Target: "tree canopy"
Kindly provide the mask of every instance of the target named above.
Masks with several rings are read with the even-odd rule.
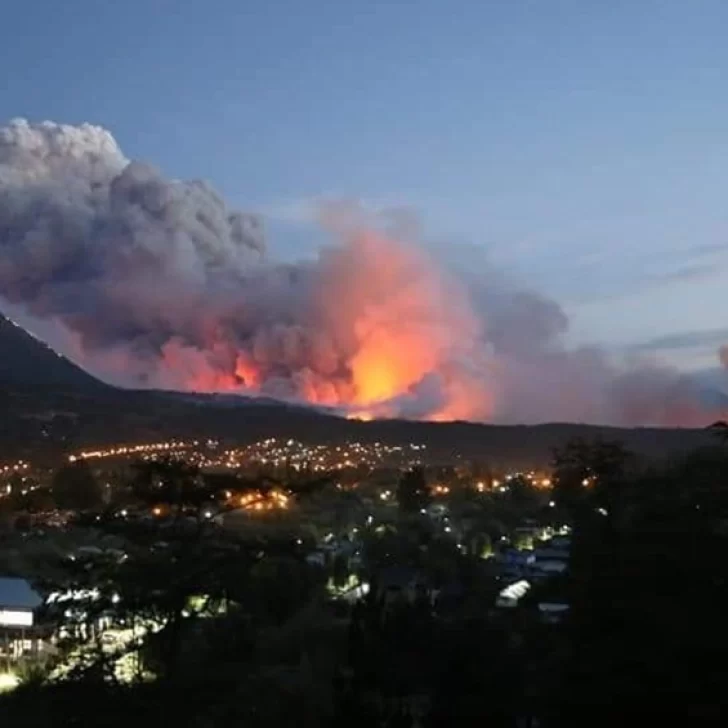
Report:
[[[93,474],[90,467],[86,461],[81,460],[58,469],[53,478],[51,488],[53,497],[59,508],[78,511],[89,510],[99,507],[103,501],[103,489]]]

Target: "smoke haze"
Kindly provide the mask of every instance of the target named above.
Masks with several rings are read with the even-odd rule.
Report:
[[[268,260],[261,221],[254,215],[232,211],[206,183],[169,180],[149,165],[127,160],[109,132],[89,124],[77,127],[17,120],[0,129],[0,291],[5,307],[37,322],[36,331],[90,371],[109,381],[127,386],[264,395],[334,407],[352,416],[513,422],[568,421],[620,424],[704,425],[716,416],[701,409],[690,381],[669,369],[650,364],[616,366],[598,349],[567,350],[562,342],[569,320],[556,302],[514,287],[490,268],[464,270],[446,254],[435,254],[417,243],[417,222],[400,215],[384,224],[352,206],[332,205],[321,212],[322,233],[328,241],[313,260],[289,265]]]

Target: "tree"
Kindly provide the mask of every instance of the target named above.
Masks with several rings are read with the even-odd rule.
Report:
[[[46,488],[37,488],[13,497],[18,510],[25,511],[31,513],[41,513],[51,511],[56,507],[56,503],[51,492]]]
[[[720,439],[727,443],[728,443],[728,423],[722,420],[720,420],[709,426],[708,430],[715,435]]]
[[[78,511],[89,510],[99,507],[103,501],[103,493],[100,485],[94,477],[88,464],[84,461],[79,461],[61,468],[54,475],[52,483],[52,494],[59,508]]]
[[[430,496],[425,477],[424,470],[420,467],[416,467],[406,472],[401,478],[398,486],[397,495],[400,510],[404,513],[415,513],[426,506],[429,502]]]
[[[578,438],[568,442],[564,448],[554,453],[554,498],[558,506],[564,508],[573,518],[586,506],[594,505],[599,502],[605,505],[617,506],[620,499],[628,465],[634,456],[619,442],[597,440],[590,442]]]
[[[728,596],[722,576],[726,537],[720,528],[722,512],[720,504],[728,461],[724,448],[698,450],[666,467],[660,463],[644,473],[629,473],[629,491],[622,491],[621,503],[628,502],[629,516],[610,527],[608,518],[583,508],[580,532],[575,529],[568,581],[571,606],[560,686],[554,691],[553,721],[542,721],[545,726],[572,725],[588,716],[600,716],[600,724],[611,725],[630,709],[633,715],[670,715],[672,721],[695,725],[719,725],[718,667],[727,645],[722,625]],[[625,478],[611,477],[612,486]]]

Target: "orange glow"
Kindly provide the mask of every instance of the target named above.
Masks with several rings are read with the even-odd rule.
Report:
[[[236,360],[235,377],[243,382],[245,387],[251,389],[256,388],[260,385],[259,372],[254,363],[242,355],[238,355]],[[230,388],[236,388],[234,386]]]
[[[346,231],[344,243],[326,250],[316,270],[316,285],[300,310],[305,316],[305,326],[293,325],[261,330],[252,341],[239,342],[223,323],[207,323],[194,346],[180,339],[170,339],[162,348],[161,376],[174,387],[201,392],[277,393],[313,404],[336,407],[353,419],[365,420],[401,415],[404,402],[414,403],[412,410],[418,418],[440,421],[487,418],[493,411],[492,396],[484,390],[485,356],[479,344],[480,324],[470,307],[462,288],[453,284],[446,272],[421,249],[370,231]]]
[[[419,336],[417,331],[407,331],[397,332],[384,329],[374,329],[363,337],[361,348],[352,361],[351,365],[355,394],[355,404],[366,406],[391,399],[406,392],[429,372],[434,370],[436,365],[433,352]],[[374,324],[361,322],[360,330]]]

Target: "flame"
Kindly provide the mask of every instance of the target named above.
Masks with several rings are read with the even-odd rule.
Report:
[[[260,386],[260,372],[249,358],[241,354],[236,357],[235,374],[236,382],[241,382],[245,388],[254,389]],[[231,388],[238,388],[234,386]]]
[[[403,401],[426,401],[413,416],[433,420],[466,419],[492,411],[492,398],[482,391],[483,385],[455,364],[477,346],[478,323],[462,293],[423,250],[373,232],[356,232],[343,243],[328,250],[319,262],[308,299],[301,302],[295,314],[306,315],[306,325],[281,325],[253,332],[253,337],[241,342],[233,321],[229,328],[213,322],[203,327],[201,348],[173,338],[162,347],[163,378],[181,388],[201,392],[236,392],[249,395],[266,394],[337,408],[353,419],[365,420],[403,415]]]
[[[357,411],[349,412],[346,416],[347,419],[352,420],[367,422],[371,421],[376,418],[374,413],[366,410]]]
[[[351,367],[355,393],[355,404],[366,406],[389,400],[404,393],[423,378],[428,372],[433,371],[436,364],[432,352],[428,350],[427,345],[416,332],[404,331],[397,332],[383,328],[375,329],[364,339],[361,347],[351,362]]]

